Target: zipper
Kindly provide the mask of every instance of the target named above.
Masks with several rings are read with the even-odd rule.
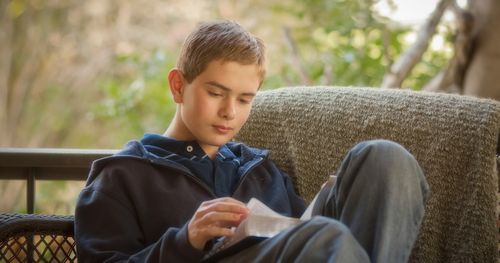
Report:
[[[177,171],[185,175],[208,192],[213,198],[217,198],[217,197],[214,192],[199,179],[190,172],[180,168],[162,163],[162,162],[166,160],[159,158],[161,159],[146,159],[150,162],[154,164],[160,165]],[[259,159],[249,166],[241,176],[242,178],[240,179],[231,196],[233,196],[235,192],[239,189],[243,182],[251,171],[256,167],[262,163],[264,162],[265,158],[261,157],[257,157]],[[160,161],[155,161],[158,160]]]
[[[190,172],[180,168],[162,163],[163,159],[147,159],[153,164],[155,164],[170,168],[185,175],[208,192],[213,198],[217,198],[217,197],[213,191],[207,186],[201,180],[195,176]],[[156,161],[156,160],[160,160],[161,161]]]
[[[246,170],[242,175],[240,180],[235,188],[235,189],[231,195],[232,196],[235,194],[240,187],[245,179],[246,179],[248,175],[253,169],[259,165],[264,162],[264,158],[262,157],[257,157],[260,159],[256,161],[248,168]]]
[[[217,197],[213,191],[205,184],[198,178],[192,174],[189,170],[185,170],[181,168],[171,165],[167,163],[162,163],[167,159],[157,158],[153,156],[145,157],[148,156],[147,152],[144,148],[142,151],[143,153],[143,157],[141,157],[133,155],[127,155],[123,156],[123,157],[149,161],[150,163],[170,168],[171,169],[175,170],[185,175],[189,178],[194,182],[207,191],[213,198],[217,198]]]

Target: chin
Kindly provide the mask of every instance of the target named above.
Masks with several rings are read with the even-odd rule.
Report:
[[[231,140],[231,138],[216,138],[218,139],[207,140],[207,144],[219,147],[225,144]]]

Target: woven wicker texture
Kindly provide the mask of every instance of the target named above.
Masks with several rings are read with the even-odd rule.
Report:
[[[360,141],[370,139],[388,139],[399,143],[408,149],[420,163],[431,188],[432,195],[426,207],[426,213],[419,237],[412,252],[411,262],[497,262],[496,195],[498,182],[494,157],[499,133],[500,105],[494,101],[453,95],[406,91],[364,88],[294,87],[258,93],[250,119],[236,139],[253,146],[271,150],[271,158],[292,177],[299,193],[307,200],[311,200],[328,175],[335,172],[348,150]]]
[[[37,215],[15,214],[0,214],[0,262],[77,262],[76,245],[73,236],[73,216],[53,216]]]

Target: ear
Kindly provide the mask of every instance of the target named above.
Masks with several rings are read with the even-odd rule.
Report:
[[[181,71],[178,69],[173,68],[169,73],[168,76],[168,80],[170,88],[171,93],[176,104],[177,103],[182,103],[185,84],[184,78]]]

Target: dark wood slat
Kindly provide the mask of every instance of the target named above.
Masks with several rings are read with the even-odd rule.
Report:
[[[92,161],[109,156],[117,152],[116,150],[81,149],[62,149],[40,148],[0,148],[0,180],[23,180],[27,182],[27,207],[28,213],[33,213],[35,209],[35,197],[36,181],[43,180],[75,180],[86,181]]]
[[[115,150],[83,149],[63,149],[41,148],[0,148],[0,167],[88,167],[94,160],[112,155],[118,151]]]

